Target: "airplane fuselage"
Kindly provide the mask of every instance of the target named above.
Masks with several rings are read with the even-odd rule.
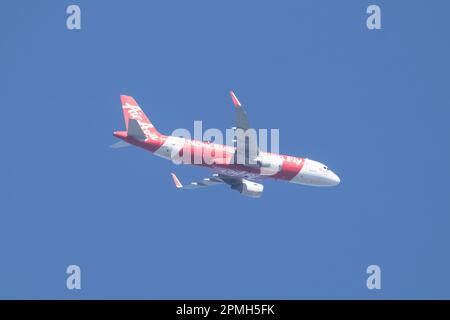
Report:
[[[340,183],[339,177],[322,163],[309,159],[293,156],[262,152],[258,155],[258,161],[256,165],[240,164],[236,162],[236,147],[189,139],[159,134],[148,134],[146,140],[142,141],[136,139],[128,136],[126,131],[115,131],[114,136],[134,145],[147,150],[160,157],[174,162],[178,164],[189,164],[200,166],[207,167],[222,175],[239,178],[253,180],[259,180],[267,178],[283,180],[298,184],[317,186],[334,186]]]

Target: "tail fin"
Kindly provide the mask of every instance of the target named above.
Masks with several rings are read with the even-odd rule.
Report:
[[[159,136],[160,134],[154,127],[150,121],[139,106],[133,97],[124,95],[121,95],[121,100],[122,106],[127,132],[131,135],[135,134],[140,131],[144,134],[146,138],[156,135]]]

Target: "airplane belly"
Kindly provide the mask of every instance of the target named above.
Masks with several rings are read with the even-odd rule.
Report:
[[[300,172],[296,175],[289,181],[290,183],[301,184],[307,184],[311,183],[308,178],[304,173],[300,171]]]
[[[213,166],[213,171],[219,174],[220,174],[232,177],[253,180],[259,180],[262,178],[260,174],[256,171],[249,168],[241,167],[230,165],[224,165],[220,166]],[[251,169],[249,170],[246,169]]]

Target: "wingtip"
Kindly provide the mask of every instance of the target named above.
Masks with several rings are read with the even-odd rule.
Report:
[[[232,99],[234,106],[237,108],[241,107],[241,103],[240,102],[233,91],[230,91],[230,95]]]
[[[181,183],[177,177],[174,173],[171,173],[172,178],[175,185],[177,189],[182,188],[182,184]]]

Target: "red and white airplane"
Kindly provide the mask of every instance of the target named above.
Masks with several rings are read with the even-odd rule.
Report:
[[[122,94],[121,99],[126,127],[126,131],[114,131],[114,136],[122,140],[110,147],[117,148],[132,145],[145,149],[160,157],[170,160],[178,159],[187,153],[190,161],[183,162],[209,168],[214,172],[211,177],[185,185],[172,173],[173,180],[177,189],[197,189],[222,184],[226,184],[243,195],[257,198],[261,196],[264,186],[258,182],[267,178],[285,180],[292,183],[315,186],[337,186],[340,182],[339,177],[324,164],[310,159],[277,154],[259,151],[257,147],[252,151],[247,147],[245,151],[239,148],[245,148],[245,144],[238,141],[237,146],[231,146],[164,135],[159,133],[132,97]],[[246,130],[251,128],[244,109],[234,93],[230,93],[236,112],[236,128]],[[241,164],[236,161],[236,156],[241,151],[247,159]],[[207,162],[204,156],[206,153],[210,157]],[[201,159],[199,164],[194,158]]]

